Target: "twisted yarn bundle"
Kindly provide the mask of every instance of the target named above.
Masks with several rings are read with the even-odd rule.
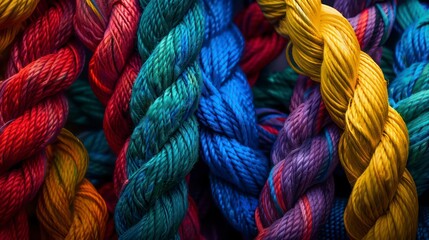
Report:
[[[103,239],[107,217],[107,209],[104,201],[89,181],[84,177],[88,163],[88,156],[84,148],[82,143],[69,132],[63,129],[58,137],[57,141],[48,147],[47,154],[49,169],[42,188],[37,206],[36,213],[41,225],[42,233],[43,238],[64,239]]]
[[[416,235],[418,206],[415,185],[406,167],[408,137],[405,124],[396,111],[389,107],[387,99],[387,92],[382,72],[369,56],[360,51],[358,41],[349,23],[335,10],[317,1],[295,2],[259,0],[258,2],[267,17],[281,34],[290,36],[291,42],[287,50],[288,61],[298,72],[303,73],[315,80],[321,82],[321,92],[327,109],[334,122],[344,130],[339,147],[339,156],[353,189],[345,213],[344,220],[349,237],[353,239],[370,238],[408,238]],[[392,225],[396,227],[392,231],[388,230]],[[401,216],[409,216],[407,220]],[[337,45],[342,45],[341,51]]]
[[[120,197],[115,210],[115,218],[116,228],[120,239],[140,238],[147,239],[163,239],[177,237],[177,231],[188,207],[187,187],[185,177],[190,172],[198,157],[198,134],[197,121],[194,113],[197,107],[201,88],[201,75],[197,60],[202,45],[204,29],[204,20],[201,2],[189,0],[190,1],[141,1],[140,5],[143,11],[140,19],[137,37],[137,44],[140,56],[143,63],[133,87],[130,108],[131,117],[136,127],[131,136],[126,156],[125,177],[122,182]]]
[[[245,237],[250,238],[256,234],[256,228],[254,214],[258,201],[258,197],[268,172],[268,161],[258,147],[258,136],[255,113],[252,101],[251,91],[245,78],[238,65],[243,48],[243,40],[238,30],[232,23],[232,0],[205,0],[204,4],[206,15],[206,30],[204,46],[200,55],[200,63],[202,70],[204,84],[201,101],[198,110],[198,119],[201,126],[200,136],[202,158],[210,168],[212,193],[215,202],[223,214],[233,227],[242,233]],[[230,43],[225,47],[225,42]]]
[[[34,198],[43,182],[46,171],[46,147],[55,140],[66,120],[67,112],[67,102],[61,93],[76,79],[82,68],[83,62],[83,51],[70,39],[72,34],[72,19],[75,5],[69,1],[52,1],[48,4],[41,4],[36,15],[29,24],[20,39],[13,44],[6,71],[6,79],[0,82],[0,175],[0,188],[2,192],[0,196],[0,239],[27,239],[29,235],[26,207]]]
[[[333,179],[331,175],[338,161],[337,146],[340,134],[339,130],[330,120],[321,98],[318,85],[312,84],[309,79],[299,77],[292,99],[290,108],[291,112],[279,134],[272,151],[272,160],[275,165],[270,174],[261,194],[259,205],[256,211],[255,216],[259,231],[258,239],[269,239],[273,238],[284,239],[311,239],[315,237],[318,229],[324,222],[329,214],[334,194]]]
[[[389,93],[392,106],[400,113],[407,125],[410,138],[410,148],[407,166],[416,184],[419,195],[429,188],[429,151],[428,145],[429,137],[429,129],[427,120],[429,115],[429,109],[426,107],[429,102],[429,90],[428,86],[429,78],[429,9],[424,9],[421,4],[421,16],[414,15],[415,22],[410,24],[402,35],[396,46],[395,53],[395,63],[394,67],[396,74],[396,78],[389,84]],[[405,8],[401,8],[398,14],[402,14]],[[402,28],[406,25],[402,23]]]

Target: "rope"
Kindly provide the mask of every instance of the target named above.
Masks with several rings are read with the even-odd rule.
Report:
[[[41,226],[41,233],[44,239],[102,239],[103,237],[107,220],[107,209],[104,201],[90,182],[84,178],[87,169],[88,161],[88,155],[82,143],[68,131],[63,129],[55,142],[47,148],[48,170],[37,204],[36,213]]]
[[[259,76],[262,69],[280,55],[286,45],[287,41],[279,35],[265,18],[258,4],[257,3],[253,3],[235,17],[235,22],[245,38],[245,48],[240,62],[240,66],[246,75],[250,86],[254,86]]]
[[[200,93],[200,70],[197,59],[202,44],[204,31],[202,6],[194,0],[182,1],[145,1],[141,0],[140,4],[143,11],[140,20],[137,36],[137,45],[143,65],[133,87],[130,105],[130,112],[135,128],[131,136],[126,156],[126,164],[123,171],[126,175],[122,182],[120,196],[115,212],[115,218],[116,228],[120,239],[164,239],[176,237],[179,226],[185,216],[188,205],[187,187],[185,177],[190,171],[198,158],[198,132],[197,121],[194,114],[196,110]]]
[[[410,141],[409,154],[407,167],[412,175],[417,187],[417,191],[419,196],[429,188],[429,157],[428,139],[429,141],[429,129],[428,124],[429,110],[428,106],[429,100],[429,89],[428,85],[429,81],[429,11],[427,8],[418,19],[416,16],[414,23],[408,22],[411,26],[400,25],[407,28],[396,45],[394,70],[397,76],[389,85],[389,94],[392,104],[401,115],[406,123],[409,131]],[[403,12],[407,12],[405,8],[401,7],[397,15],[404,15]],[[420,6],[421,10],[424,7]],[[406,5],[411,6],[411,4]]]
[[[82,69],[84,52],[70,39],[72,35],[72,23],[74,7],[70,1],[50,1],[50,4],[43,5],[38,11],[20,38],[16,40],[11,49],[11,57],[7,64],[6,79],[0,82],[0,188],[2,192],[0,196],[0,239],[28,239],[29,237],[26,207],[34,198],[42,184],[46,170],[46,159],[45,148],[56,139],[66,121],[67,111],[67,102],[61,93],[72,84]]]
[[[262,10],[269,21],[273,23],[280,34],[289,36],[291,41],[287,50],[288,62],[298,71],[321,83],[321,92],[327,109],[334,122],[344,130],[339,146],[339,156],[353,189],[344,216],[345,226],[351,239],[374,238],[398,238],[405,239],[415,237],[417,226],[418,203],[415,185],[409,172],[405,169],[408,151],[408,138],[405,124],[396,111],[388,105],[386,85],[382,72],[369,56],[360,51],[358,41],[349,23],[335,10],[315,0],[298,2],[294,1],[258,0]],[[408,216],[406,220],[403,216]]]
[[[200,56],[200,63],[202,70],[204,83],[201,100],[198,110],[198,118],[200,125],[201,154],[203,159],[210,169],[212,194],[215,202],[222,213],[232,226],[247,238],[253,237],[256,233],[254,214],[257,204],[259,194],[268,173],[268,161],[262,152],[258,150],[258,135],[255,115],[250,88],[243,73],[238,66],[242,53],[244,42],[238,29],[232,23],[232,0],[205,0],[204,4],[206,15],[206,29],[204,46]]]

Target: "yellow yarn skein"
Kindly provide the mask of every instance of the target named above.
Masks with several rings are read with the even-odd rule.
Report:
[[[340,160],[353,189],[344,214],[345,227],[351,239],[412,239],[416,237],[418,216],[418,202],[415,184],[406,167],[409,142],[407,129],[402,117],[389,105],[386,81],[380,68],[369,56],[360,50],[359,44],[351,25],[337,10],[321,4],[320,0],[257,0],[266,17],[275,27],[278,33],[291,39],[286,52],[289,64],[299,73],[321,82],[321,93],[328,112],[335,123],[344,130],[339,145]]]
[[[27,19],[32,13],[35,9],[40,0],[2,0],[0,3],[0,56],[13,40],[18,33],[21,27],[21,23]]]

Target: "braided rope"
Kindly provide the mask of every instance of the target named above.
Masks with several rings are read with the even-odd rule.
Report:
[[[306,1],[258,0],[266,17],[273,23],[280,34],[289,36],[291,40],[287,50],[288,61],[298,71],[321,83],[321,92],[327,109],[334,122],[344,130],[339,147],[339,156],[350,183],[354,187],[344,216],[345,224],[348,234],[352,239],[371,238],[410,238],[415,237],[417,226],[418,203],[415,185],[409,172],[405,169],[408,151],[408,138],[405,124],[396,111],[388,105],[386,85],[382,72],[369,56],[360,51],[358,41],[349,23],[335,10],[315,0]]]
[[[107,220],[107,209],[104,201],[89,181],[84,178],[88,163],[88,155],[82,143],[68,131],[63,129],[58,137],[56,142],[49,146],[47,150],[47,154],[49,169],[37,203],[36,213],[40,223],[43,238],[56,239],[102,239],[103,237]]]
[[[262,152],[258,150],[258,135],[256,121],[250,88],[244,75],[240,70],[238,64],[240,60],[244,42],[238,29],[232,23],[232,0],[205,0],[204,5],[206,12],[206,30],[204,46],[200,56],[200,63],[203,73],[203,79],[204,83],[201,101],[198,110],[198,117],[201,127],[201,150],[202,158],[210,169],[212,194],[215,202],[225,217],[233,227],[247,237],[253,237],[256,233],[256,227],[254,217],[254,211],[257,205],[259,193],[268,173],[268,161]]]
[[[425,9],[420,5],[421,10],[416,12],[422,15],[414,15],[415,22],[406,21],[409,25],[398,23],[407,28],[396,45],[394,70],[397,76],[389,85],[389,93],[392,105],[401,115],[406,123],[409,131],[410,141],[410,146],[407,166],[416,184],[419,195],[429,188],[429,148],[428,144],[429,138],[429,129],[428,124],[429,110],[428,106],[429,98],[429,9]],[[402,13],[408,11],[403,7],[399,9],[398,15],[405,15]],[[405,3],[408,7],[413,5]]]
[[[117,231],[121,239],[137,238],[148,239],[163,239],[175,237],[180,224],[185,216],[188,205],[187,188],[184,177],[190,172],[198,157],[198,131],[195,113],[200,93],[200,70],[197,59],[203,41],[204,25],[201,5],[194,0],[184,1],[141,1],[140,3],[143,10],[139,25],[137,36],[137,44],[143,65],[133,87],[130,105],[131,118],[136,126],[130,138],[128,150],[126,154],[125,179],[115,213],[115,220]]]
[[[72,32],[72,21],[74,6],[70,1],[52,1],[39,9],[37,14],[23,33],[22,37],[15,42],[11,50],[11,57],[7,65],[6,79],[0,83],[0,187],[2,194],[0,194],[0,239],[27,239],[29,234],[25,207],[35,196],[43,181],[46,170],[46,158],[45,149],[47,145],[53,142],[66,122],[67,110],[67,103],[61,92],[68,88],[77,77],[83,66],[83,51],[74,43],[70,39]]]

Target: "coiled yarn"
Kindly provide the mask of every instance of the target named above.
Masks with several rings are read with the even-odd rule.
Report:
[[[238,66],[243,49],[244,42],[238,29],[232,24],[232,0],[205,0],[204,5],[206,16],[206,29],[204,46],[200,55],[200,63],[202,70],[204,83],[201,101],[198,110],[198,119],[200,123],[201,135],[201,150],[202,158],[210,169],[212,194],[216,204],[230,224],[248,238],[256,235],[256,228],[254,214],[258,201],[259,194],[268,173],[268,161],[262,152],[258,148],[258,136],[255,113],[252,101],[252,97],[250,88],[243,73]]]
[[[386,83],[380,69],[372,59],[360,50],[358,41],[349,23],[334,9],[322,4],[318,0],[302,1],[258,0],[265,15],[275,26],[277,31],[283,35],[288,35],[291,41],[287,50],[288,61],[298,71],[321,83],[321,93],[327,109],[333,121],[344,130],[339,146],[339,156],[353,189],[345,213],[344,220],[349,237],[353,239],[372,238],[412,238],[416,235],[418,208],[417,195],[414,182],[406,167],[408,151],[408,138],[406,126],[399,114],[388,105]]]
[[[0,187],[2,194],[0,194],[0,239],[28,239],[29,235],[26,208],[27,204],[33,199],[41,186],[46,172],[46,147],[56,139],[67,119],[67,102],[62,92],[71,85],[82,69],[84,53],[80,47],[70,39],[72,35],[72,21],[74,9],[74,4],[66,0],[58,0],[43,4],[20,38],[13,44],[6,70],[6,79],[0,82]]]
[[[115,218],[116,228],[120,239],[166,239],[178,237],[177,231],[182,220],[185,216],[188,206],[188,198],[185,177],[190,171],[198,158],[198,128],[195,113],[201,91],[201,74],[197,59],[201,49],[204,33],[204,20],[201,2],[195,0],[157,1],[147,1],[141,0],[140,4],[142,11],[137,34],[137,44],[140,56],[143,63],[138,76],[133,86],[130,107],[131,118],[135,126],[129,142],[129,146],[126,154],[125,177],[122,182],[120,196],[115,211]]]
[[[107,209],[104,201],[90,182],[84,178],[88,163],[88,155],[82,143],[68,131],[63,129],[60,134],[56,142],[51,145],[47,148],[47,155],[49,168],[40,195],[37,205],[36,213],[41,226],[42,238],[47,239],[103,239],[107,218]]]
[[[426,9],[420,17],[415,17],[415,22],[408,27],[402,35],[396,46],[395,53],[395,63],[394,67],[397,77],[389,84],[389,95],[393,106],[399,112],[406,122],[410,138],[410,146],[407,166],[416,184],[419,195],[429,188],[429,128],[427,120],[429,116],[429,48],[429,9]],[[401,8],[401,15],[405,8]]]

